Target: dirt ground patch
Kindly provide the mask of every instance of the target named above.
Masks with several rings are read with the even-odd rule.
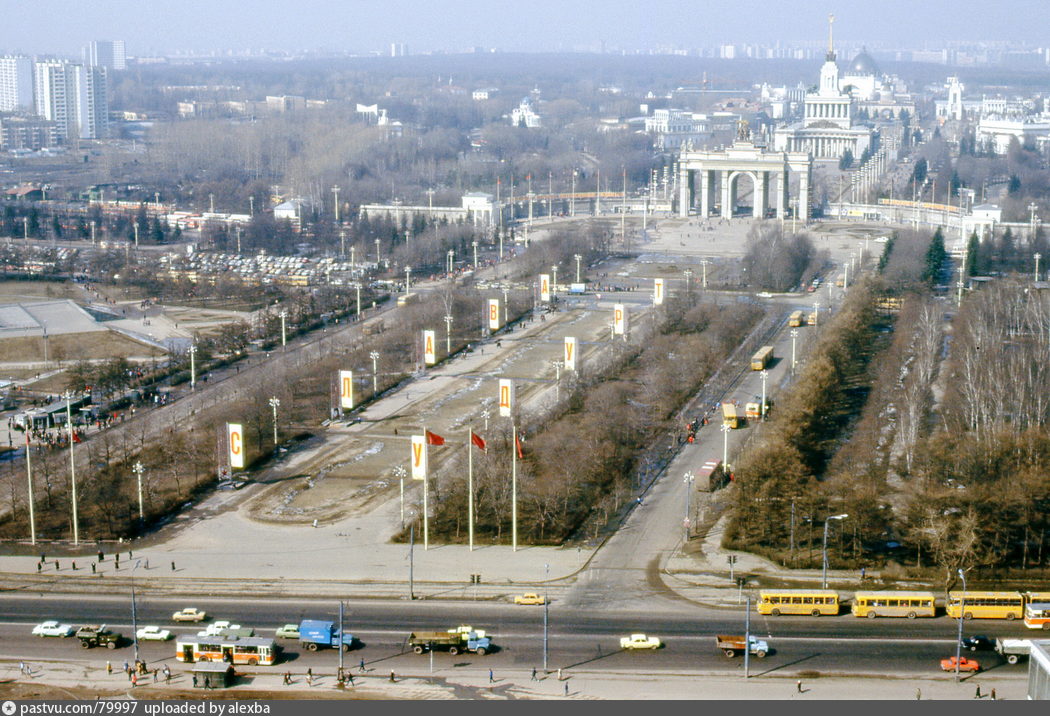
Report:
[[[55,299],[83,299],[82,291],[77,285],[70,282],[44,281],[0,281],[0,303],[7,303],[28,300],[36,301],[42,298]]]
[[[119,334],[104,329],[97,332],[72,334],[53,335],[48,337],[48,359],[54,361],[72,361],[90,359],[105,359],[119,357],[161,356],[164,352],[136,341]],[[44,342],[42,336],[23,336],[0,340],[0,363],[9,362],[44,361]]]

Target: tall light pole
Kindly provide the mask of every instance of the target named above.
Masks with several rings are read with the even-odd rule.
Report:
[[[574,257],[576,264],[576,282],[581,284],[581,267],[582,255],[578,254],[575,254]]]
[[[557,279],[557,274],[558,268],[555,264],[552,268],[552,274],[551,295],[552,299],[556,295]]]
[[[74,435],[71,414],[71,402],[73,395],[71,391],[67,391],[64,396],[66,400],[67,423],[69,443],[70,465],[70,476],[72,511],[72,521],[74,544],[75,546],[79,544],[79,534],[78,511],[75,468],[74,443]]]
[[[1037,251],[1034,255],[1035,263],[1035,281],[1038,282],[1039,280],[1039,262],[1041,258],[1041,254]]]
[[[250,218],[254,218],[254,196],[250,194],[249,198],[250,210]]]
[[[273,438],[276,450],[278,443],[278,419],[277,410],[280,405],[279,400],[275,395],[269,399],[268,403],[272,409],[273,419]]]
[[[687,283],[687,294],[691,294],[691,278],[694,272],[690,269],[686,269],[683,273],[686,279]]]
[[[1038,207],[1037,203],[1031,202],[1027,207],[1030,213],[1030,236],[1029,241],[1033,242],[1035,238],[1036,215],[1035,213]]]
[[[455,252],[453,249],[449,249],[447,253],[447,269],[448,279],[452,280],[453,276],[452,276],[454,264],[454,258]]]
[[[281,321],[281,337],[282,347],[286,347],[286,325],[287,311],[281,310],[279,314]]]
[[[370,357],[372,361],[373,365],[373,394],[378,394],[377,369],[377,362],[380,355],[378,351],[370,351]]]
[[[687,543],[689,539],[691,515],[691,505],[692,485],[695,479],[693,473],[687,471],[684,475],[684,482],[686,486],[685,515],[684,524],[684,541]]]
[[[191,343],[189,349],[191,377],[190,375],[191,390],[195,390],[196,377],[195,368],[195,358],[196,348],[195,343]]]
[[[355,283],[354,285],[356,296],[356,316],[359,320],[361,313],[361,291],[362,287],[361,283]]]
[[[767,386],[768,370],[762,370],[760,374],[762,381],[762,391],[760,411],[761,420],[764,421],[767,411],[766,407],[767,403]]]
[[[724,422],[721,427],[724,436],[723,455],[723,470],[728,472],[728,437],[731,427]]]
[[[395,466],[394,474],[399,478],[400,490],[400,514],[401,526],[403,530],[404,524],[404,482],[407,472],[405,468],[401,465]]]
[[[544,626],[543,649],[543,667],[545,675],[548,671],[549,635],[549,600],[548,596],[549,584],[549,563],[545,563],[544,601]]]
[[[451,326],[454,317],[451,315],[445,315],[444,320],[446,323],[446,355],[451,355]]]
[[[405,291],[406,295],[410,289],[410,275],[412,270],[410,266],[406,266],[405,269],[406,278]]]
[[[477,256],[478,248],[478,242],[476,241],[472,241],[473,255],[473,260],[474,270],[477,271],[478,267],[478,254]]]
[[[712,262],[705,258],[701,258],[700,262],[702,266],[702,286],[705,290],[707,287],[707,265]]]
[[[332,191],[334,195],[334,219],[336,224],[338,225],[340,221],[339,210],[339,195],[340,187],[336,185],[332,187]]]
[[[214,214],[215,213],[214,204],[214,194],[210,193],[209,193],[209,201],[210,213]]]
[[[137,477],[137,490],[140,518],[140,525],[144,525],[144,513],[142,476],[145,470],[140,461],[136,461],[132,468],[133,472],[135,472]]]
[[[798,334],[798,329],[791,329],[790,334],[792,341],[792,349],[791,368],[793,374],[796,366],[796,341]]]
[[[28,489],[27,498],[31,536],[31,544],[36,545],[36,527],[35,518],[34,495],[31,467],[31,455],[30,430],[25,430],[25,444],[27,475]]]
[[[828,529],[829,525],[832,520],[842,520],[848,517],[848,514],[844,514],[836,515],[827,517],[824,522],[822,554],[822,589],[827,589],[827,572],[828,566],[827,551]]]
[[[377,270],[378,272],[381,261],[380,248],[380,239],[375,239],[376,255]]]
[[[965,614],[966,582],[964,571],[960,568],[957,572],[963,583],[963,591],[960,600],[960,607],[958,621],[957,648],[956,652],[955,675],[956,682],[960,680],[960,669],[961,653],[963,633],[963,623]]]
[[[503,287],[502,291],[504,300],[503,305],[503,310],[504,314],[503,321],[504,325],[506,325],[508,320],[508,303],[509,289]]]
[[[136,597],[134,583],[134,572],[140,565],[141,560],[136,560],[135,564],[132,568],[130,573],[132,608],[132,632],[134,651],[134,660],[137,668],[139,657],[139,649],[137,629],[137,610]]]

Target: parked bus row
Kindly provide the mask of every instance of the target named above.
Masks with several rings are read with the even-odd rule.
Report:
[[[1022,620],[1028,628],[1050,630],[1050,592],[1000,592],[954,591],[949,593],[943,611],[949,618],[980,619]],[[852,616],[865,618],[894,617],[916,618],[938,616],[937,600],[933,592],[921,591],[859,591],[854,593],[850,605]],[[845,602],[839,592],[832,590],[761,590],[757,607],[758,614],[775,616],[786,615],[806,615],[813,616],[838,615]]]

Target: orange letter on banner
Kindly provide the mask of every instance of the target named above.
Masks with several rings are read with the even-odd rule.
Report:
[[[241,424],[227,424],[228,431],[229,451],[230,464],[232,468],[244,469],[243,437]]]

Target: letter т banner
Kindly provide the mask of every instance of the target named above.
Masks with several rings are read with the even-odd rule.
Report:
[[[488,299],[488,326],[491,331],[497,331],[500,327],[500,322],[499,299]]]
[[[228,436],[229,460],[231,468],[242,469],[245,467],[244,456],[243,430],[241,424],[228,423],[227,428]]]
[[[658,306],[663,304],[664,300],[664,279],[660,278],[656,278],[654,281],[653,304]]]
[[[427,476],[427,458],[426,435],[412,435],[410,447],[411,449],[411,478],[414,480],[425,480]]]
[[[352,384],[353,376],[352,371],[344,370],[339,370],[340,397],[340,407],[345,410],[352,410],[354,407],[353,382]]]
[[[424,330],[423,333],[424,355],[424,361],[426,365],[436,365],[435,340],[435,331],[431,330]]]
[[[511,417],[514,406],[514,396],[515,394],[513,381],[509,379],[499,379],[499,413],[501,417]]]
[[[576,337],[564,337],[564,366],[567,371],[577,371],[577,356],[578,342]]]
[[[550,302],[550,274],[539,274],[540,292],[540,300],[544,302]]]
[[[625,335],[627,319],[624,304],[614,304],[614,322],[613,331],[615,335]]]

